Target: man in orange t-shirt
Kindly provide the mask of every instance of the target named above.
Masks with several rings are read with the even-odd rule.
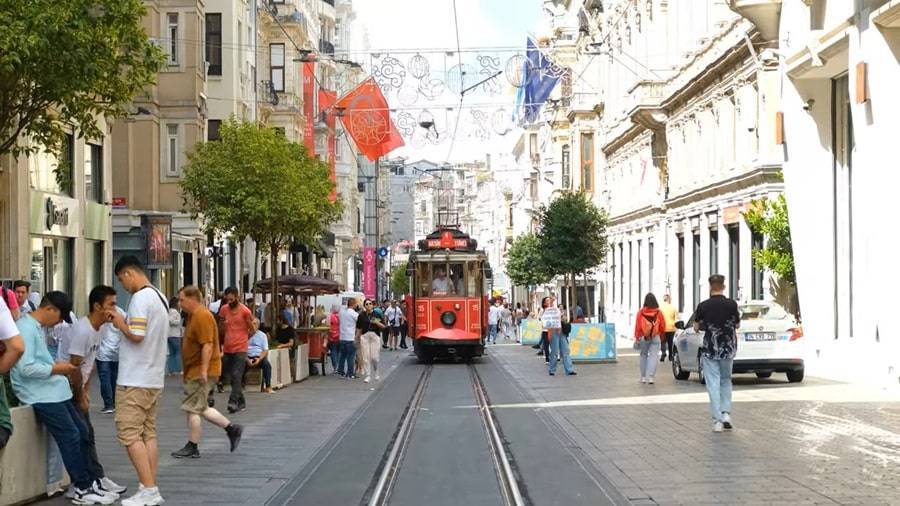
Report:
[[[207,404],[207,397],[209,381],[221,374],[221,362],[216,321],[212,314],[202,302],[202,295],[196,287],[186,285],[179,293],[178,297],[181,308],[190,316],[182,340],[182,353],[184,392],[185,396],[180,408],[187,413],[189,440],[183,448],[171,454],[174,458],[200,458],[198,446],[202,431],[202,418],[224,429],[229,439],[232,453],[237,447],[242,437],[242,425],[233,424],[217,410]]]
[[[245,409],[246,405],[244,396],[242,392],[242,380],[246,366],[249,337],[254,333],[252,312],[243,304],[239,302],[237,287],[228,287],[225,292],[223,302],[218,311],[218,315],[223,321],[223,326],[225,334],[223,339],[222,380],[229,378],[232,385],[228,403],[228,412],[233,413]]]

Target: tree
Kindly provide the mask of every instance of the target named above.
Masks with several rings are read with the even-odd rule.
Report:
[[[753,261],[756,267],[769,270],[777,276],[779,281],[787,282],[796,291],[796,275],[787,205],[784,194],[780,194],[776,199],[755,200],[743,214],[744,218],[752,232],[762,235],[766,240],[763,248],[753,250],[752,255]],[[795,296],[788,304],[790,311],[797,315],[799,308]]]
[[[405,264],[399,264],[394,266],[391,272],[390,287],[391,292],[393,293],[395,297],[400,297],[409,293],[410,286]]]
[[[0,5],[0,93],[0,155],[36,152],[40,147],[55,152],[60,146],[67,126],[72,125],[80,137],[98,138],[103,136],[97,121],[100,116],[114,117],[128,115],[127,107],[134,97],[153,82],[164,57],[162,51],[150,41],[142,26],[146,11],[141,0],[35,0],[25,1],[1,0]]]
[[[530,288],[550,281],[553,275],[549,270],[542,251],[539,237],[531,233],[527,233],[516,238],[511,245],[506,256],[506,274],[514,284],[529,287],[529,307],[531,307]]]
[[[250,237],[261,251],[270,253],[273,276],[273,315],[278,313],[278,273],[276,268],[278,252],[293,242],[312,244],[340,214],[340,204],[329,199],[334,184],[329,178],[328,164],[308,155],[305,146],[291,142],[273,129],[254,123],[238,122],[231,118],[220,126],[220,141],[195,144],[180,184],[186,208],[193,216],[201,216],[205,230],[220,233],[229,233],[239,239]]]
[[[540,248],[549,270],[554,275],[571,276],[573,288],[570,294],[570,306],[575,307],[574,281],[577,274],[584,273],[600,264],[604,261],[607,248],[606,231],[608,220],[606,213],[597,208],[584,192],[564,192],[540,211],[541,230],[539,234]],[[585,300],[588,306],[586,310],[587,316],[591,316],[592,309],[588,299],[587,276],[585,276]]]

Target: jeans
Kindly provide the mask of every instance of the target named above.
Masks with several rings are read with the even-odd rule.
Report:
[[[96,365],[99,381],[101,396],[103,400],[104,410],[115,408],[115,389],[118,372],[118,361],[103,361],[97,360]]]
[[[402,348],[406,349],[407,347],[406,340],[408,332],[408,323],[404,322],[399,328],[399,334],[400,338],[399,345]]]
[[[662,357],[664,358],[668,354],[669,358],[673,356],[673,352],[674,332],[665,332],[663,337],[664,341],[661,345],[662,349]]]
[[[705,380],[710,400],[710,412],[714,421],[721,421],[722,413],[730,413],[732,401],[732,371],[733,359],[727,359],[717,360],[702,356],[702,374]]]
[[[498,330],[498,328],[497,324],[489,324],[488,327],[488,340],[494,343],[496,342],[496,338]]]
[[[74,485],[79,489],[88,489],[94,481],[102,477],[94,473],[89,462],[91,442],[89,431],[73,402],[69,400],[64,402],[50,403],[36,403],[32,405],[36,418],[43,423],[56,442],[68,473]]]
[[[548,333],[550,349],[549,354],[549,373],[555,374],[557,366],[557,356],[562,360],[566,374],[571,374],[574,370],[569,350],[568,336],[563,336],[560,329],[549,329]]]
[[[550,342],[547,331],[543,331],[540,340],[539,345],[542,352],[544,356],[545,360],[549,362],[550,352]]]
[[[238,353],[224,353],[222,357],[222,376],[229,378],[231,386],[231,391],[228,403],[229,408],[238,409],[245,407],[246,405],[244,396],[242,392],[242,380],[246,364],[247,355],[245,351]]]
[[[95,476],[102,477],[106,475],[97,453],[95,439],[95,432],[90,419],[89,413],[81,412],[79,409],[78,413],[81,417],[82,421],[85,425],[88,431],[89,446],[87,450],[86,456],[89,471]]]
[[[167,374],[181,373],[182,366],[181,353],[181,345],[182,337],[168,337],[168,352],[166,366]]]
[[[261,386],[264,388],[270,388],[272,384],[271,381],[272,368],[270,363],[267,357],[264,357],[256,366],[252,367],[247,366],[248,369],[257,368],[261,369],[262,375],[262,382]]]
[[[351,376],[355,374],[355,358],[356,352],[355,343],[352,341],[345,341],[343,340],[339,342],[340,347],[338,365],[338,373],[342,375]]]
[[[640,370],[642,378],[652,378],[655,376],[660,347],[660,336],[655,336],[651,339],[641,339],[640,344]]]
[[[338,370],[338,363],[340,351],[340,341],[328,341],[328,349],[334,373]]]

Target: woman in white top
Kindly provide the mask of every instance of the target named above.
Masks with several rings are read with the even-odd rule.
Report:
[[[547,338],[549,341],[550,349],[548,367],[549,375],[554,376],[556,371],[558,358],[562,360],[566,375],[576,375],[569,352],[568,337],[562,334],[562,324],[563,320],[562,313],[557,305],[554,297],[544,297],[542,300],[542,306],[540,318],[543,327],[547,333]]]
[[[169,324],[168,337],[168,350],[166,370],[168,374],[181,374],[182,370],[181,349],[181,345],[183,333],[183,322],[177,297],[172,297],[169,302],[168,319]]]

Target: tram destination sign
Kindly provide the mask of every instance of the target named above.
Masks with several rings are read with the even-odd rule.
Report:
[[[468,236],[457,231],[451,230],[445,230],[437,234],[433,234],[424,240],[419,241],[419,248],[429,250],[441,249],[458,250],[474,250],[477,243]]]

